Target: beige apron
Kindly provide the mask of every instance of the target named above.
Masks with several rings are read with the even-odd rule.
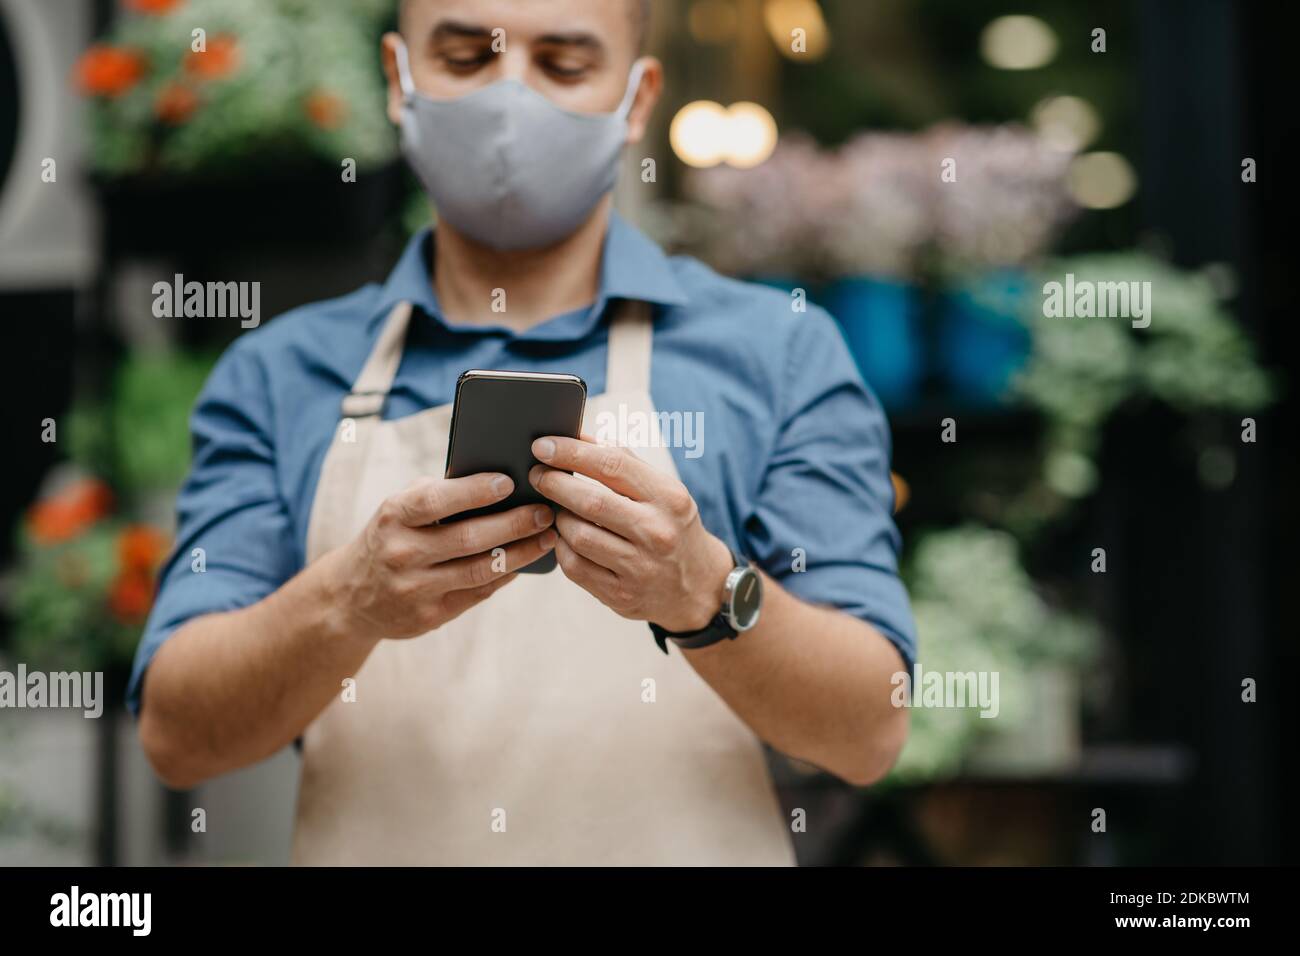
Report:
[[[759,741],[677,652],[661,654],[644,622],[622,619],[556,570],[547,575],[525,575],[441,629],[414,639],[381,641],[356,676],[354,701],[336,698],[305,731],[292,860],[297,864],[574,865],[792,865],[790,835],[771,783]],[[401,359],[411,308],[404,303],[393,310],[342,411],[356,423],[354,436],[341,427],[325,459],[308,531],[308,562],[355,537],[385,498],[421,476],[444,474],[452,405],[440,406],[391,422],[378,417]],[[657,422],[648,388],[653,332],[649,305],[624,302],[610,329],[607,392],[588,400],[585,427],[592,433],[599,413],[644,412]],[[676,475],[672,454],[655,440],[636,452],[656,468]]]

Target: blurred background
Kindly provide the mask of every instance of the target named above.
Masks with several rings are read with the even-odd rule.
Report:
[[[629,155],[617,198],[621,211],[673,251],[696,255],[725,272],[797,291],[830,310],[891,419],[906,568],[926,671],[998,671],[1002,713],[917,708],[904,758],[884,785],[861,791],[773,755],[783,802],[808,812],[795,844],[802,864],[1094,864],[1277,863],[1296,859],[1296,773],[1280,679],[1297,667],[1296,627],[1281,597],[1296,579],[1295,331],[1281,196],[1294,110],[1281,104],[1282,35],[1263,7],[1216,0],[1029,0],[655,0],[651,50],[665,61],[669,86],[650,140]],[[239,325],[154,318],[152,284],[159,279],[261,281],[264,317],[383,278],[409,235],[431,219],[385,118],[377,39],[394,19],[394,0],[0,0],[0,313],[6,338],[4,483],[0,536],[0,669],[103,670],[111,705],[98,721],[74,711],[0,711],[0,863],[285,863],[297,770],[292,752],[189,793],[168,793],[150,774],[121,703],[133,650],[171,534],[174,493],[188,466],[187,412],[210,367]],[[1043,284],[1075,280],[1152,282],[1155,316],[1146,330],[1122,320],[1043,318]],[[190,52],[194,25],[206,28],[206,51]],[[356,161],[356,182],[341,182],[342,158]],[[193,808],[206,810],[207,832],[192,830]],[[1106,809],[1106,832],[1093,832],[1094,808]],[[643,158],[654,158],[654,182],[641,182]]]

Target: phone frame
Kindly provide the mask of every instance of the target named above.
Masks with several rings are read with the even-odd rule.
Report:
[[[534,381],[545,383],[574,385],[579,389],[581,400],[579,411],[578,431],[580,437],[585,415],[587,396],[587,385],[580,376],[564,373],[524,372],[520,371],[471,369],[463,372],[458,378],[454,395],[452,419],[449,431],[446,462],[444,477],[451,478],[450,471],[454,457],[457,417],[456,411],[459,406],[462,387],[467,383],[473,381],[500,380],[509,381]]]

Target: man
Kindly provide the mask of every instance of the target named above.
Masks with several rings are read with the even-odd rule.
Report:
[[[891,706],[892,676],[910,666],[915,644],[906,596],[897,577],[886,423],[826,314],[796,314],[782,294],[722,278],[690,259],[671,259],[611,211],[610,187],[621,148],[640,141],[663,84],[661,64],[639,54],[646,7],[640,0],[407,0],[398,33],[383,39],[391,119],[402,126],[404,150],[438,210],[437,231],[416,236],[385,285],[298,310],[239,340],[216,367],[193,414],[194,467],[181,496],[179,538],[137,658],[131,693],[144,749],[164,782],[184,789],[301,741],[303,764],[293,858],[302,863],[791,863],[789,831],[765,771],[759,740],[862,786],[882,777],[906,737],[906,711]],[[455,379],[468,367],[577,373],[590,385],[587,428],[622,414],[657,421],[659,407],[705,422],[707,441],[694,452],[649,440],[636,450],[561,437],[538,440],[530,480],[553,504],[439,525],[441,519],[502,499],[511,487],[504,475],[441,479]],[[554,549],[559,572],[517,576],[518,569]],[[206,571],[192,572],[193,549],[204,548]]]

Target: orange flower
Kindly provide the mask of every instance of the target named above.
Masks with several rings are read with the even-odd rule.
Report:
[[[124,0],[124,6],[132,12],[157,15],[166,14],[181,4],[180,0]]]
[[[891,471],[891,479],[893,486],[895,497],[894,513],[897,513],[905,507],[910,499],[910,488],[908,484],[901,476],[896,473]]]
[[[307,97],[304,106],[306,113],[311,121],[323,129],[330,130],[336,129],[345,122],[347,111],[347,103],[336,95],[325,91],[316,91]]]
[[[151,574],[164,555],[167,545],[166,538],[155,528],[145,525],[133,525],[124,529],[118,537],[117,546],[119,561],[124,571]]]
[[[75,65],[73,75],[75,84],[82,93],[97,96],[118,97],[130,90],[144,74],[145,64],[141,55],[134,51],[97,43],[86,50]]]
[[[118,619],[126,623],[136,623],[142,621],[147,615],[152,604],[153,594],[153,582],[151,576],[136,574],[123,574],[117,578],[110,589],[109,600],[109,608]]]
[[[186,56],[184,65],[187,72],[197,78],[207,80],[217,79],[227,76],[237,69],[240,59],[239,43],[235,37],[228,35],[218,35],[208,40],[205,51],[199,52],[190,51]]]
[[[187,121],[199,106],[199,100],[197,94],[187,87],[176,83],[170,83],[159,91],[154,104],[155,115],[163,122],[172,125],[180,125]]]
[[[94,479],[83,479],[71,484],[54,495],[36,503],[28,513],[28,526],[31,536],[37,541],[44,544],[57,543],[74,537],[108,513],[112,505],[112,494],[106,484]]]

